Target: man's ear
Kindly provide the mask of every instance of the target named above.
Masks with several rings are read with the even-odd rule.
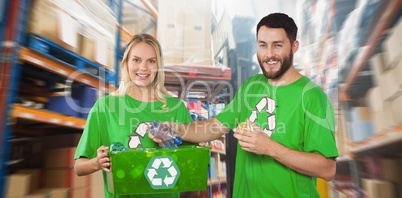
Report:
[[[295,40],[292,45],[292,48],[293,54],[296,53],[299,47],[299,41]]]

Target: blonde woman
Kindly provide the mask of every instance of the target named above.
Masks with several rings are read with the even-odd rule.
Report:
[[[90,174],[99,170],[103,170],[105,197],[179,197],[179,193],[157,194],[153,195],[151,194],[136,196],[115,196],[108,191],[106,172],[110,172],[109,166],[111,165],[105,152],[113,142],[120,142],[127,148],[149,148],[158,146],[153,140],[149,138],[146,129],[147,124],[155,120],[179,123],[191,123],[192,119],[183,103],[178,98],[170,97],[164,86],[163,56],[159,42],[153,36],[146,34],[140,34],[134,36],[128,44],[125,51],[120,67],[121,75],[121,83],[118,90],[112,94],[99,99],[91,110],[83,134],[79,143],[74,157],[76,161],[74,167],[76,174],[80,176]]]

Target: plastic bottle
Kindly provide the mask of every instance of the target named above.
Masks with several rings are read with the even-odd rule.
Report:
[[[162,140],[163,146],[164,148],[169,149],[173,149],[178,148],[177,145],[181,145],[182,141],[180,137],[177,136],[177,132],[173,129],[159,121],[153,121],[149,126],[149,132],[156,137]]]

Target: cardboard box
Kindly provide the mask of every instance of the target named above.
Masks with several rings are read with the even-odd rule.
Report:
[[[42,174],[42,169],[21,169],[23,170],[19,170],[15,173],[20,174],[26,174],[31,175],[31,180],[30,185],[29,192],[33,192],[39,189],[42,185],[42,180],[41,182]]]
[[[359,142],[374,135],[375,134],[373,124],[374,126],[374,122],[369,120],[370,121],[366,121],[360,120],[359,116],[358,111],[359,108],[352,108],[350,111],[350,121],[351,129],[349,132],[349,139],[355,142]]]
[[[380,161],[381,166],[382,174],[383,179],[391,182],[402,183],[402,169],[401,171],[402,163],[402,159],[396,159],[382,158]]]
[[[23,197],[26,198],[53,198],[50,193],[50,190],[46,189],[43,189],[36,191],[29,194]]]
[[[390,104],[392,111],[393,118],[395,119],[395,124],[399,124],[402,123],[402,96],[398,96],[398,97],[391,101],[390,100]]]
[[[70,189],[68,188],[44,188],[40,189],[36,192],[46,192],[48,193],[50,198],[68,198],[69,193],[68,195]]]
[[[76,147],[78,144],[82,135],[81,133],[75,133],[73,134],[51,135],[42,137],[42,147],[44,150],[55,149],[71,147]]]
[[[32,176],[29,174],[14,174],[6,176],[5,196],[6,197],[22,197],[28,194],[31,186],[32,180]]]
[[[202,1],[196,0],[189,1],[187,0],[185,8],[184,27],[184,46],[183,62],[187,65],[193,65],[210,66],[212,65],[211,56],[211,0],[206,0]]]
[[[362,179],[363,187],[363,189],[365,189],[367,193],[367,198],[379,198],[377,197],[386,198],[394,198],[396,195],[395,187],[394,184],[386,181],[369,179]]]
[[[397,65],[401,60],[402,62],[402,36],[401,38],[402,32],[402,20],[398,20],[400,21],[393,27],[392,31],[389,36],[385,39],[384,43],[385,51],[385,57],[387,60],[389,64],[387,66],[388,68],[392,68]]]
[[[91,185],[90,190],[91,198],[105,198],[104,191],[103,175],[103,171],[96,171],[96,172],[91,174]],[[88,196],[87,198],[89,198]]]
[[[371,69],[374,73],[373,78],[374,76],[374,81],[373,81],[375,86],[379,86],[380,76],[381,75],[384,73],[385,69],[385,65],[387,65],[389,64],[384,61],[386,61],[385,57],[385,53],[383,52],[384,53],[380,53],[373,55],[369,62],[370,62]]]
[[[176,0],[172,1],[159,1],[158,9],[159,12],[157,32],[158,39],[161,43],[163,51],[165,64],[176,64],[210,66],[212,65],[211,44],[211,1],[209,0],[204,1],[192,0]]]
[[[85,187],[83,188],[74,188],[70,189],[69,196],[69,198],[90,198],[91,196],[91,188],[89,187]],[[103,190],[102,193],[104,193]]]
[[[372,109],[371,113],[374,121],[375,128],[375,132],[378,134],[382,133],[388,130],[393,127],[395,123],[394,118],[392,113],[392,107],[389,101],[383,101],[382,97],[381,96],[381,91],[379,87],[374,87],[369,90],[368,95],[368,101],[369,105]]]
[[[76,150],[76,147],[68,147],[70,148],[50,149],[45,151],[45,158],[44,167],[47,168],[68,168],[73,167],[75,163],[74,159],[74,155]]]
[[[77,53],[79,40],[77,32],[78,32],[78,22],[69,15],[59,8],[53,3],[47,0],[41,0],[39,1],[34,1],[31,10],[31,14],[29,18],[29,31],[40,35],[71,51]]]
[[[77,176],[73,169],[74,168],[62,168],[58,169],[46,169],[44,172],[44,186],[47,188],[68,188],[72,187],[76,188],[81,187],[88,187],[90,184],[90,175],[82,176]]]
[[[390,100],[391,100],[398,95],[402,91],[401,82],[400,82],[402,78],[401,77],[396,75],[394,70],[389,70],[380,75],[379,81],[379,85],[381,92],[382,99],[385,101]]]
[[[185,4],[185,0],[173,0],[171,1],[158,1],[158,13],[157,34],[157,38],[161,45],[163,52],[165,64],[183,64],[183,58],[184,32]]]
[[[44,186],[47,188],[68,188],[72,187],[76,188],[81,187],[87,187],[90,185],[91,181],[91,175],[81,176],[79,176],[75,173],[73,168],[61,168],[59,169],[48,169],[44,170]]]

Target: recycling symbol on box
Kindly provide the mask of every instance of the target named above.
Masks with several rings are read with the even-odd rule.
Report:
[[[152,188],[155,189],[170,189],[174,187],[180,175],[180,171],[177,165],[171,156],[156,156],[151,159],[146,168],[144,172],[144,174]]]

